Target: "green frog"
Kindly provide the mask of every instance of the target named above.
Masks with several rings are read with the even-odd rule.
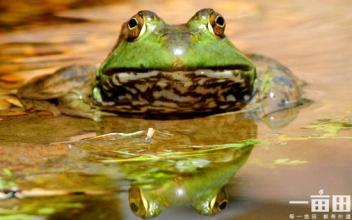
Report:
[[[18,94],[27,108],[42,106],[46,110],[50,109],[57,113],[90,118],[98,120],[104,115],[129,114],[153,115],[157,116],[173,114],[215,113],[241,110],[255,107],[266,114],[297,105],[301,99],[301,94],[299,86],[295,78],[289,70],[275,60],[258,55],[241,53],[226,37],[225,32],[226,23],[223,16],[212,9],[201,9],[187,23],[180,25],[169,25],[153,12],[144,10],[139,12],[122,25],[121,31],[116,44],[97,70],[94,66],[84,65],[74,65],[60,69],[54,73],[35,79],[19,89]],[[46,105],[37,105],[46,101],[56,105],[55,109]]]

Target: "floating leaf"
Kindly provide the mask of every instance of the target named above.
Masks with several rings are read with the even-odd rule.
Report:
[[[299,165],[308,163],[307,161],[299,160],[291,160],[288,158],[281,158],[283,159],[278,159],[274,161],[274,164],[281,165]]]

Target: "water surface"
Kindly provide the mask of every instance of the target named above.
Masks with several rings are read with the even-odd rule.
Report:
[[[200,206],[226,191],[228,198],[227,208],[213,218],[222,219],[288,219],[291,213],[298,215],[310,214],[310,205],[290,205],[289,200],[308,200],[322,188],[327,195],[343,194],[351,195],[352,99],[352,64],[352,18],[350,1],[305,1],[301,0],[287,1],[155,1],[108,1],[103,5],[94,3],[81,9],[81,4],[66,6],[44,7],[47,13],[30,14],[34,19],[21,18],[11,21],[2,18],[2,33],[0,37],[0,104],[2,116],[0,122],[0,187],[5,191],[18,189],[22,191],[12,195],[20,198],[0,199],[0,215],[2,219],[139,219],[133,212],[146,217],[145,203],[152,208],[159,219],[212,219],[197,213],[206,214]],[[23,115],[20,110],[7,110],[17,104],[11,95],[22,84],[33,77],[51,72],[60,67],[75,63],[99,64],[115,43],[121,24],[140,9],[153,10],[169,23],[181,23],[187,21],[199,8],[212,7],[223,14],[227,22],[227,36],[243,51],[260,53],[275,58],[285,64],[308,85],[304,88],[305,96],[313,103],[254,122],[239,113],[178,120],[148,120],[136,118],[116,117],[105,119],[101,124],[88,120],[64,116],[54,117],[44,112]],[[149,127],[156,130],[151,141],[145,139]],[[7,16],[17,15],[19,11],[15,9],[8,9]]]

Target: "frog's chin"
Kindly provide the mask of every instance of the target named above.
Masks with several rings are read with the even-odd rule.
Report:
[[[238,70],[223,70],[199,69],[192,71],[167,71],[153,70],[145,72],[120,72],[108,75],[100,79],[99,88],[102,95],[102,102],[98,104],[107,111],[138,113],[146,112],[151,113],[189,113],[237,110],[243,107],[252,94],[253,84],[248,77],[250,73]]]

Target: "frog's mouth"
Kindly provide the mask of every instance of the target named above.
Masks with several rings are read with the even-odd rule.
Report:
[[[103,95],[101,104],[106,107],[111,107],[111,110],[123,111],[152,112],[206,112],[216,110],[233,110],[242,108],[245,103],[251,98],[255,76],[255,69],[249,66],[243,65],[238,66],[209,68],[178,70],[169,71],[165,70],[127,69],[107,69],[99,79],[99,86]]]
[[[215,71],[220,73],[222,71],[238,71],[249,72],[253,72],[254,67],[244,64],[235,64],[237,65],[219,66],[215,67],[209,66],[200,67],[192,68],[185,68],[182,66],[178,67],[174,67],[170,69],[158,69],[138,68],[109,68],[104,70],[102,74],[109,75],[110,75],[122,73],[130,73],[141,74],[153,71],[168,72],[175,72],[180,73],[185,72],[183,73],[190,72],[200,70],[204,70]]]

